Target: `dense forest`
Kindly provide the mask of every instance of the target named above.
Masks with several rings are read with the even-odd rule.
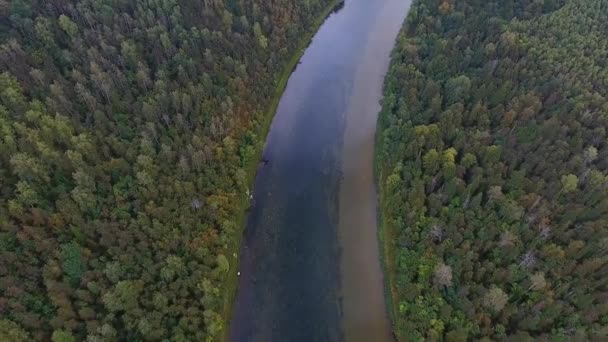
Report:
[[[0,261],[0,341],[134,341],[138,340],[209,341],[222,335],[226,297],[225,279],[235,260],[244,200],[263,138],[268,112],[284,69],[331,1],[327,0],[0,0]]]
[[[378,134],[377,163],[381,193],[383,236],[396,335],[402,340],[606,341],[608,337],[608,152],[608,10],[607,0],[547,0],[543,1],[483,0],[415,0],[397,43],[387,78]]]

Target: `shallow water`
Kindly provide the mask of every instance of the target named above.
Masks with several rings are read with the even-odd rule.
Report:
[[[230,337],[233,341],[386,341],[391,339],[390,324],[386,312],[376,230],[376,196],[373,178],[373,144],[383,78],[395,38],[411,0],[347,0],[344,8],[330,16],[320,28],[289,80],[267,138],[264,156],[268,163],[259,167],[254,190],[254,203],[249,215],[241,252],[239,288],[233,310]]]

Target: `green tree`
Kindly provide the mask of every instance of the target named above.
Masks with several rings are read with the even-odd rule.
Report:
[[[5,341],[19,342],[23,342],[30,341],[30,336],[18,325],[16,323],[6,319],[2,319],[0,322],[0,340]]]
[[[127,312],[132,311],[139,306],[138,300],[142,290],[143,290],[143,284],[138,281],[130,281],[124,280],[117,283],[112,290],[111,290],[103,296],[103,302],[105,306],[110,312],[127,311]]]
[[[63,14],[59,16],[59,24],[62,30],[66,32],[71,38],[75,37],[78,31],[78,28],[76,24],[68,17]]]
[[[54,331],[51,338],[53,342],[74,342],[78,341],[76,339],[70,332],[62,330],[57,330],[55,331]]]
[[[81,253],[81,249],[79,245],[75,242],[70,242],[72,243],[62,245],[61,257],[62,261],[62,266],[65,276],[69,283],[73,287],[78,287],[83,273],[86,271],[86,265],[82,257]]]
[[[577,176],[572,174],[568,174],[561,177],[562,190],[560,190],[564,193],[570,193],[576,191],[578,184],[579,181]]]

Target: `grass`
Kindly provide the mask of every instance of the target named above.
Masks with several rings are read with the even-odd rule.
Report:
[[[319,15],[312,24],[312,28],[301,40],[291,58],[284,67],[278,79],[275,93],[264,116],[259,135],[263,137],[265,141],[278,106],[292,72],[321,25],[331,13],[343,0],[332,0],[324,10]],[[223,330],[223,340],[228,341],[233,306],[238,286],[238,277],[235,271],[239,267],[240,248],[244,231],[246,224],[247,215],[246,210],[249,205],[249,200],[245,194],[240,199],[238,207],[241,214],[236,225],[240,228],[235,238],[230,244],[229,249],[232,253],[236,253],[237,257],[229,256],[231,263],[229,272],[224,283],[224,303],[222,313],[222,318],[225,323]],[[262,155],[264,144],[260,144],[256,150],[256,158],[252,159],[246,169],[248,177],[247,182],[250,189],[253,189],[258,161]]]
[[[380,252],[381,266],[383,271],[384,287],[384,294],[387,314],[391,323],[393,335],[397,341],[399,340],[395,333],[396,315],[395,301],[396,297],[395,288],[393,285],[395,277],[394,252],[395,254],[394,246],[395,232],[389,225],[387,221],[387,215],[384,204],[386,200],[383,196],[384,192],[383,188],[385,179],[382,172],[386,170],[382,162],[379,149],[381,145],[381,135],[382,125],[381,121],[382,109],[378,115],[378,126],[375,139],[374,156],[374,175],[377,192],[377,233]]]
[[[395,332],[396,317],[395,304],[396,294],[394,290],[395,288],[393,285],[395,277],[394,254],[395,252],[393,243],[395,236],[386,219],[387,216],[384,209],[384,203],[381,186],[378,189],[378,197],[379,207],[377,222],[379,243],[381,251],[381,264],[383,271],[386,309],[392,325],[392,331]],[[381,175],[377,174],[378,181],[382,180]]]

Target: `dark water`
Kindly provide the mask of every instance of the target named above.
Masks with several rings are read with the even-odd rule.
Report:
[[[386,314],[375,224],[375,193],[372,164],[374,135],[383,76],[387,68],[390,50],[409,5],[409,0],[347,0],[345,7],[330,16],[322,26],[303,56],[300,64],[291,76],[268,135],[264,156],[269,162],[259,168],[254,190],[254,204],[249,216],[242,247],[239,286],[231,324],[230,339],[237,341],[390,341],[390,324]]]

